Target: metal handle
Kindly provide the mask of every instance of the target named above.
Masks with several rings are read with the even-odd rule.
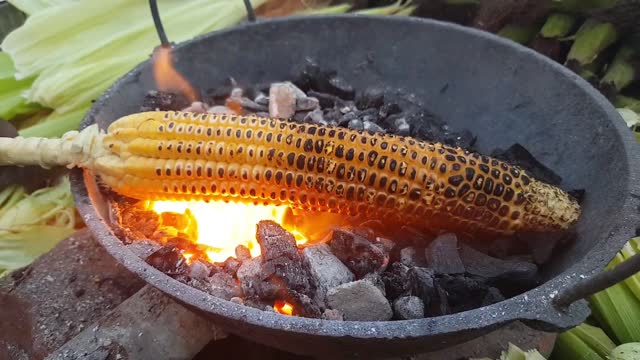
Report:
[[[617,265],[612,269],[598,274],[583,280],[561,291],[554,299],[554,303],[561,307],[565,307],[576,301],[587,297],[610,287],[622,281],[640,271],[640,253],[639,253]]]

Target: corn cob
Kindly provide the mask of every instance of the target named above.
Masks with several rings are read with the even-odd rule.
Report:
[[[442,144],[419,141],[411,138],[332,127],[301,124],[276,119],[218,114],[198,114],[182,112],[146,112],[125,116],[112,123],[104,134],[94,124],[80,132],[71,132],[59,139],[36,139],[30,138],[0,139],[0,164],[7,164],[82,167],[99,176],[102,182],[116,192],[133,198],[155,200],[231,200],[278,205],[283,204],[302,209],[346,214],[439,228],[503,234],[510,234],[516,231],[547,231],[567,229],[580,215],[579,205],[564,191],[534,179],[524,171],[501,161]]]

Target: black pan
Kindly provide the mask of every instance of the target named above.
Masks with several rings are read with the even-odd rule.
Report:
[[[466,128],[478,135],[478,150],[485,152],[519,143],[525,146],[533,155],[562,176],[565,188],[586,188],[582,217],[577,226],[578,240],[566,251],[556,255],[545,269],[546,283],[520,295],[486,307],[446,316],[406,321],[374,322],[336,322],[285,316],[242,306],[216,298],[175,280],[151,267],[123,246],[105,221],[105,204],[90,174],[74,171],[72,178],[72,188],[79,211],[95,236],[118,261],[152,285],[192,308],[211,317],[217,324],[240,336],[288,351],[315,356],[376,357],[411,354],[444,348],[477,337],[514,320],[521,320],[533,327],[549,331],[559,331],[573,327],[585,320],[590,312],[585,300],[573,301],[593,290],[594,283],[582,281],[600,272],[625,242],[632,237],[639,222],[638,207],[640,201],[638,148],[620,116],[605,98],[575,74],[529,49],[486,33],[447,23],[407,17],[369,17],[353,15],[285,18],[241,26],[200,37],[176,47],[176,67],[200,91],[223,84],[229,75],[236,79],[240,86],[289,79],[300,70],[306,56],[315,59],[322,68],[333,69],[358,88],[380,85],[406,89],[416,94],[426,105],[456,128]],[[155,87],[148,62],[144,62],[114,84],[94,105],[82,123],[82,128],[97,122],[103,128],[121,116],[138,111],[145,93]],[[574,287],[581,281],[589,286]]]

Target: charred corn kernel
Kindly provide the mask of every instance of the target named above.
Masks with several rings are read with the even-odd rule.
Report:
[[[301,124],[274,119],[217,114],[199,114],[180,112],[147,112],[126,116],[112,123],[104,135],[93,127],[67,135],[67,141],[42,139],[28,146],[22,144],[30,139],[0,139],[0,163],[80,166],[91,170],[114,191],[130,197],[153,200],[208,200],[235,199],[246,202],[289,205],[301,209],[339,213],[440,228],[506,234],[521,230],[540,231],[565,229],[576,221],[580,212],[578,204],[560,189],[535,180],[524,171],[501,161],[442,144],[419,141],[411,138],[332,127]],[[44,150],[56,152],[55,157],[38,153]],[[23,157],[16,154],[15,147],[21,147]]]

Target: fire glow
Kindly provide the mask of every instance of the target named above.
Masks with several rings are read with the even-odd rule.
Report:
[[[256,240],[256,224],[262,220],[271,220],[277,222],[295,236],[298,245],[308,242],[305,236],[293,226],[287,226],[285,217],[289,208],[285,206],[268,206],[219,201],[213,202],[193,202],[155,201],[150,204],[149,208],[161,215],[168,212],[172,213],[185,214],[189,211],[195,220],[197,228],[191,233],[195,233],[196,238],[192,240],[199,244],[207,246],[206,254],[211,262],[223,262],[229,257],[235,257],[235,250],[238,245],[244,245],[249,249],[252,257],[260,256],[260,248]]]

